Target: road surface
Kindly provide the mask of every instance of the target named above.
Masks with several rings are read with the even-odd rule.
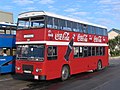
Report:
[[[110,65],[106,68],[100,71],[96,72],[91,72],[81,73],[76,75],[72,75],[70,79],[63,82],[58,79],[55,80],[45,81],[28,80],[27,77],[18,77],[18,75],[10,74],[8,74],[0,75],[0,90],[120,90],[120,58],[115,58],[117,59],[111,59],[110,61]]]

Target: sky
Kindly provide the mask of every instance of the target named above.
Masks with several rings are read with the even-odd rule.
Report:
[[[53,13],[60,15],[69,17],[77,19],[83,21],[97,24],[102,25],[108,27],[108,31],[113,28],[118,29],[120,29],[120,0],[0,0],[0,10],[3,11],[12,12],[14,16],[14,22],[18,22],[17,21],[18,14],[25,12],[32,11],[45,11]]]

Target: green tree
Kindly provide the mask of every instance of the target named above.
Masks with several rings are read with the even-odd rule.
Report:
[[[108,44],[109,43],[110,52],[111,56],[119,56],[120,54],[120,36],[119,35],[113,39],[109,40]],[[116,49],[116,47],[117,47],[117,48]]]

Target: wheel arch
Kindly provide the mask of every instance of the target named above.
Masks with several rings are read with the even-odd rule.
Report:
[[[62,68],[66,66],[67,68],[68,66],[69,72],[69,78],[71,76],[71,72],[70,65],[68,64],[63,64],[61,68],[61,74],[62,72]]]
[[[64,64],[64,66],[63,64],[61,70],[62,72],[62,68],[65,66],[68,67],[70,73],[71,73],[70,70],[70,65],[68,64]]]
[[[97,63],[97,67],[96,70],[98,71],[99,70],[98,67],[99,61],[101,64],[101,70],[103,68],[103,64],[101,59],[98,59]]]

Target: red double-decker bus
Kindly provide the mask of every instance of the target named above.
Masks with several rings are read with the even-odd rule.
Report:
[[[107,43],[108,41],[107,28],[104,26],[99,25],[86,22],[84,22],[74,19],[54,14],[42,11],[33,11],[31,12],[27,12],[19,14],[18,19],[18,26],[24,26],[18,28],[16,37],[17,51],[16,58],[17,56],[16,63],[16,73],[30,75],[34,77],[34,79],[41,80],[49,80],[57,78],[61,78],[62,80],[66,80],[71,75],[83,72],[86,72],[90,70],[100,70],[105,67],[109,65],[108,58],[108,47]]]

